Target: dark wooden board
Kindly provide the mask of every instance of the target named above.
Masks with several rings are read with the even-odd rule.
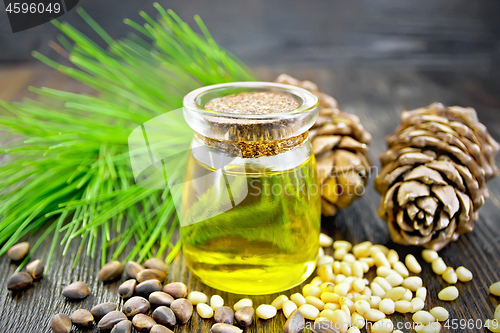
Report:
[[[331,68],[311,69],[273,69],[259,67],[253,69],[262,80],[271,80],[283,71],[302,79],[309,79],[319,84],[322,90],[335,96],[343,109],[358,115],[365,126],[374,135],[370,154],[375,165],[379,166],[378,155],[386,149],[384,137],[393,131],[399,121],[401,110],[423,106],[435,101],[451,104],[475,107],[494,137],[500,140],[500,108],[499,89],[481,76],[465,73],[431,72],[418,72],[413,70],[359,69]],[[6,279],[17,269],[5,255],[0,260],[0,332],[30,333],[49,332],[50,319],[57,312],[69,313],[79,308],[90,309],[93,305],[105,301],[120,302],[116,292],[119,282],[102,285],[96,277],[100,264],[100,258],[82,257],[76,268],[72,270],[72,263],[78,247],[75,243],[64,258],[58,251],[50,269],[42,280],[26,291],[14,294],[5,289]],[[423,271],[421,275],[430,294],[425,303],[427,310],[438,304],[448,309],[452,319],[482,321],[493,317],[494,309],[499,303],[500,299],[489,295],[488,288],[492,282],[500,280],[500,224],[497,219],[500,208],[500,178],[489,182],[490,198],[480,211],[480,219],[472,233],[466,235],[440,252],[447,264],[454,267],[465,265],[475,274],[473,282],[456,284],[461,294],[455,302],[442,302],[437,299],[437,292],[448,284],[432,273],[430,266],[422,261]],[[420,248],[396,246],[390,242],[385,223],[375,216],[380,197],[375,191],[371,179],[365,195],[349,208],[341,211],[336,217],[323,220],[324,231],[329,233],[337,239],[345,239],[355,243],[367,240],[396,248],[401,253],[420,253]],[[27,95],[26,88],[28,84],[41,85],[82,91],[81,86],[55,72],[36,66],[21,66],[14,68],[0,68],[0,99],[18,100]],[[230,306],[243,296],[218,292],[201,284],[187,269],[180,254],[171,265],[168,277],[168,281],[183,281],[193,290],[203,291],[209,295],[220,294]],[[60,294],[64,286],[78,280],[86,281],[93,293],[82,302],[69,302]],[[280,312],[277,317],[269,321],[259,320],[245,332],[281,332],[285,317]],[[196,313],[187,325],[176,327],[175,332],[208,332],[213,321],[201,320]],[[50,245],[47,241],[37,251],[34,257],[46,260]],[[269,303],[276,295],[253,297],[255,304]],[[410,315],[392,315],[394,322],[411,322]],[[485,332],[485,329],[443,330],[441,332]],[[33,244],[36,240],[36,235],[27,239]],[[299,286],[284,294],[300,291]],[[98,328],[84,332],[98,332]]]

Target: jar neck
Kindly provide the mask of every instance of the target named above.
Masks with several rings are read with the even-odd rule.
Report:
[[[267,156],[275,156],[284,153],[302,145],[308,139],[308,132],[305,132],[300,135],[284,139],[257,141],[224,141],[211,138],[202,135],[198,133],[195,133],[196,138],[205,144],[210,147],[216,148],[226,153],[230,156],[234,157],[251,158],[255,158]]]

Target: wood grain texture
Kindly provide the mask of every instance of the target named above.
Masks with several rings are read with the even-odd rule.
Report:
[[[433,73],[417,72],[413,70],[400,70],[396,71],[360,69],[300,69],[259,67],[253,69],[262,80],[272,80],[283,71],[302,79],[309,79],[319,84],[322,90],[338,98],[341,108],[358,115],[366,128],[373,134],[373,141],[370,154],[375,165],[379,166],[378,155],[386,149],[384,137],[393,131],[399,122],[400,111],[439,101],[449,105],[473,106],[478,110],[479,116],[496,139],[500,140],[500,110],[499,89],[483,78],[473,74]],[[376,216],[380,197],[373,188],[373,176],[363,197],[347,209],[343,210],[335,217],[323,220],[324,231],[338,239],[345,239],[355,243],[367,240],[396,248],[400,254],[415,253],[423,266],[422,278],[430,293],[425,303],[427,310],[439,304],[449,310],[451,319],[482,321],[493,317],[494,309],[499,303],[500,298],[489,295],[488,288],[492,282],[500,280],[500,224],[498,218],[500,207],[500,178],[494,179],[489,183],[490,197],[480,211],[480,218],[473,232],[464,236],[440,252],[446,263],[454,268],[462,265],[471,269],[474,275],[473,282],[456,284],[461,294],[455,302],[443,302],[437,299],[437,293],[448,284],[432,273],[430,266],[420,259],[420,248],[397,246],[389,241],[386,224]],[[35,283],[33,287],[23,292],[15,293],[8,292],[5,287],[6,281],[16,268],[5,255],[0,260],[0,332],[31,333],[50,332],[50,320],[53,315],[61,312],[69,314],[79,308],[90,309],[93,305],[106,301],[120,302],[117,292],[119,281],[104,285],[96,279],[100,258],[82,257],[78,265],[72,270],[72,263],[79,246],[74,242],[67,256],[56,253],[52,266],[43,279]],[[9,77],[18,78],[17,91],[8,91],[8,99],[19,99],[25,95],[26,77],[37,85],[47,85],[79,90],[79,85],[43,68],[21,66],[13,70],[0,67],[0,73],[9,73]],[[188,285],[189,289],[203,291],[209,295],[220,294],[230,306],[243,296],[219,292],[203,285],[189,272],[180,254],[171,265],[168,276],[168,281],[182,281]],[[61,294],[63,287],[77,280],[85,281],[92,290],[91,296],[81,302],[68,302]],[[280,311],[277,317],[268,321],[259,320],[244,331],[250,333],[281,332],[285,320]],[[178,333],[208,332],[213,320],[201,320],[196,313],[186,325],[176,327],[174,331]],[[34,258],[46,260],[50,245],[48,241],[35,252]],[[276,295],[252,297],[254,304],[270,303]],[[394,322],[411,323],[411,315],[391,315]],[[443,329],[442,332],[486,332],[486,329],[460,329],[454,330]],[[289,295],[302,289],[297,287],[284,293]],[[33,244],[37,235],[27,239]],[[83,332],[99,332],[97,328]],[[404,328],[403,332],[415,332]],[[1,85],[5,76],[0,76]]]

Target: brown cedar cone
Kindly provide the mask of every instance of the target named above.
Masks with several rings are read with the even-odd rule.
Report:
[[[460,235],[471,231],[478,218],[478,210],[488,196],[486,181],[500,173],[493,158],[500,146],[489,134],[485,126],[478,121],[476,112],[473,108],[447,107],[437,102],[426,107],[402,113],[401,123],[393,134],[387,138],[389,150],[381,155],[382,170],[375,180],[375,187],[382,196],[378,215],[387,221],[392,239],[397,243],[408,245],[417,245],[436,250],[440,250],[452,241],[457,240]]]
[[[358,117],[338,109],[338,103],[333,97],[319,91],[317,85],[309,81],[300,81],[286,74],[281,74],[274,82],[295,85],[310,90],[319,97],[319,115],[315,124],[309,132],[309,137],[312,143],[313,151],[316,157],[319,177],[322,187],[322,213],[326,216],[332,216],[336,214],[339,208],[345,208],[362,195],[369,176],[370,164],[367,152],[372,136],[363,128]]]

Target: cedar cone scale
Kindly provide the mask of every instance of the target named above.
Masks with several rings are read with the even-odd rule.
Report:
[[[289,84],[307,89],[314,93],[319,98],[319,117],[309,132],[309,138],[312,144],[313,152],[316,156],[318,173],[321,186],[322,202],[322,214],[326,216],[334,216],[340,208],[346,208],[351,205],[352,201],[362,196],[368,179],[371,165],[367,152],[372,137],[362,126],[360,120],[357,116],[341,111],[338,107],[338,102],[331,96],[319,91],[318,86],[310,81],[300,81],[286,74],[281,74],[274,82]]]
[[[388,223],[390,233],[394,242],[406,245],[416,245],[435,250],[440,250],[463,234],[472,231],[474,224],[478,219],[478,210],[489,196],[486,181],[500,173],[495,163],[495,155],[499,149],[499,145],[490,135],[484,125],[479,122],[475,109],[455,106],[447,107],[439,103],[435,103],[426,107],[402,112],[401,123],[393,134],[386,138],[389,150],[379,156],[383,167],[375,180],[375,188],[382,196],[377,214]]]

